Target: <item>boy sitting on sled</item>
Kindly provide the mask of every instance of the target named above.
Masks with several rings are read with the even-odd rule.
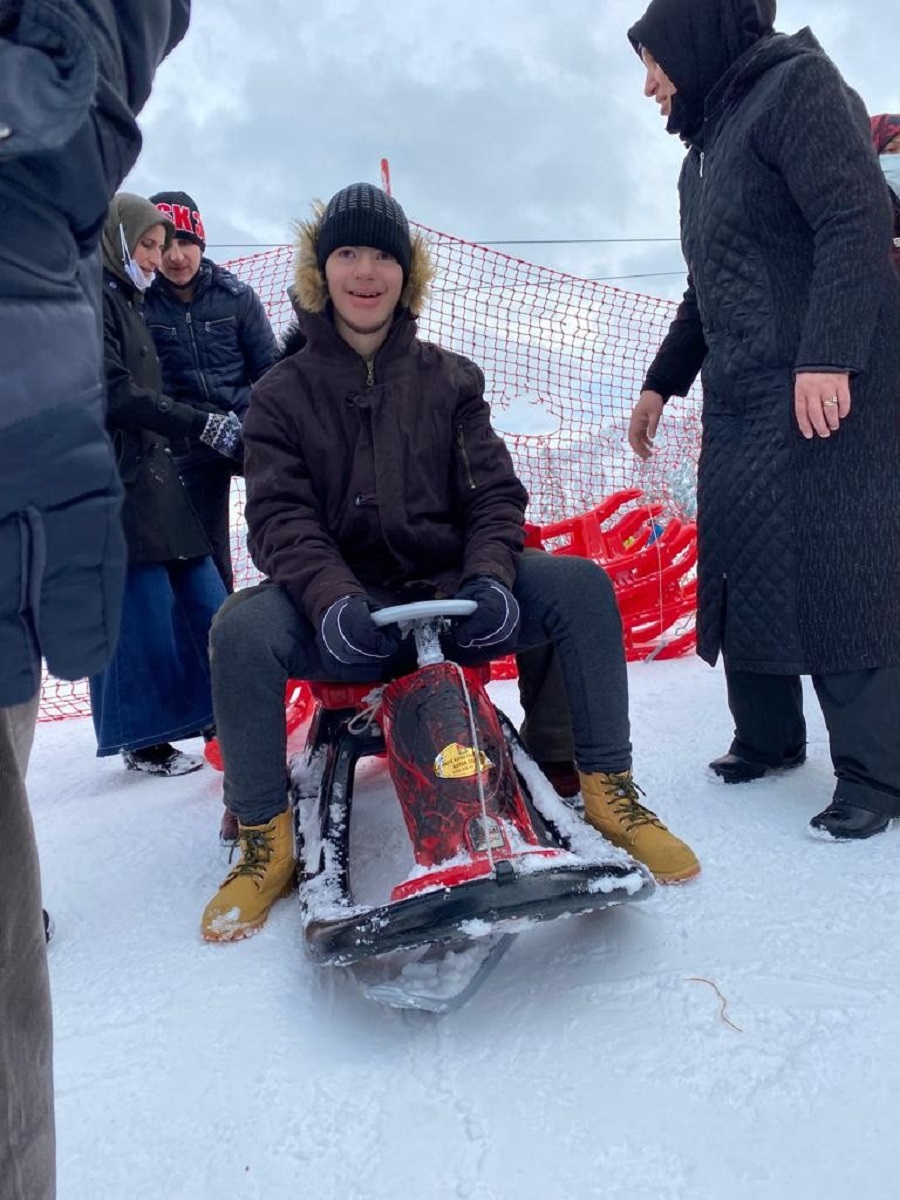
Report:
[[[202,933],[210,941],[235,940],[261,928],[273,903],[291,886],[295,864],[286,779],[285,685],[288,679],[361,681],[389,679],[414,662],[396,629],[375,627],[370,612],[381,605],[442,597],[468,598],[479,604],[472,616],[456,621],[449,639],[451,656],[467,664],[552,641],[567,684],[586,819],[606,837],[643,863],[662,882],[681,882],[700,871],[695,854],[642,805],[631,771],[626,670],[618,611],[610,582],[600,567],[584,559],[523,551],[526,496],[504,443],[491,426],[482,373],[470,360],[417,338],[416,324],[433,272],[425,241],[411,232],[401,206],[383,191],[362,182],[343,189],[300,230],[293,294],[304,344],[256,384],[244,426],[247,520],[252,558],[269,579],[230,598],[217,616],[211,635],[214,707],[224,767],[225,803],[239,821],[241,858],[203,912]]]

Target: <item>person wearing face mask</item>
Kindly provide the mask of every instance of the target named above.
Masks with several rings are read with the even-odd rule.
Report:
[[[873,144],[889,187],[894,217],[893,240],[893,259],[896,267],[900,272],[900,114],[882,114],[872,117],[870,122]]]
[[[112,662],[90,680],[92,713],[100,756],[122,753],[127,769],[159,775],[178,775],[201,768],[203,759],[177,751],[170,742],[195,735],[213,722],[207,642],[213,616],[225,598],[225,590],[210,555],[210,546],[176,469],[169,439],[203,444],[224,453],[231,441],[230,423],[226,415],[201,411],[172,399],[162,391],[159,363],[142,312],[142,297],[151,283],[174,227],[149,200],[125,193],[114,196],[102,234],[104,351],[108,404],[107,421],[125,494],[122,518],[128,553],[121,631]]]
[[[712,666],[722,653],[735,735],[729,752],[709,765],[726,782],[741,783],[803,763],[806,756],[800,675],[810,675],[826,721],[837,783],[830,803],[809,822],[814,835],[842,840],[866,838],[885,830],[900,811],[900,543],[886,513],[900,508],[900,357],[900,281],[890,265],[891,211],[863,106],[807,28],[789,37],[774,31],[775,0],[654,0],[627,36],[645,66],[644,92],[688,150],[680,176],[682,244],[688,267],[688,288],[667,336],[650,366],[630,424],[629,442],[640,458],[648,459],[666,400],[686,394],[702,370],[703,430],[698,475],[698,654]]]

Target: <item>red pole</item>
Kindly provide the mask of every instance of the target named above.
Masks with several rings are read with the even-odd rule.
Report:
[[[387,158],[381,158],[381,169],[382,189],[389,195],[391,195],[390,166]]]

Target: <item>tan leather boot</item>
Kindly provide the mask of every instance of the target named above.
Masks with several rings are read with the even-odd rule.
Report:
[[[581,773],[582,793],[587,821],[613,844],[622,848],[645,865],[660,883],[681,882],[699,874],[700,865],[694,853],[687,845],[671,834],[654,813],[641,804],[638,796],[643,794],[634,782],[630,770],[619,773]]]
[[[293,886],[295,871],[293,835],[290,809],[263,825],[255,826],[239,825],[238,845],[241,851],[241,859],[231,871],[204,911],[201,923],[202,936],[209,941],[237,940],[254,934],[265,923],[272,905]]]

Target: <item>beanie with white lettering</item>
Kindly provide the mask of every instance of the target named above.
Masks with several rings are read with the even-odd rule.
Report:
[[[205,231],[201,215],[194,201],[185,191],[163,191],[150,196],[150,200],[174,224],[174,238],[196,243],[203,252],[206,248]]]

